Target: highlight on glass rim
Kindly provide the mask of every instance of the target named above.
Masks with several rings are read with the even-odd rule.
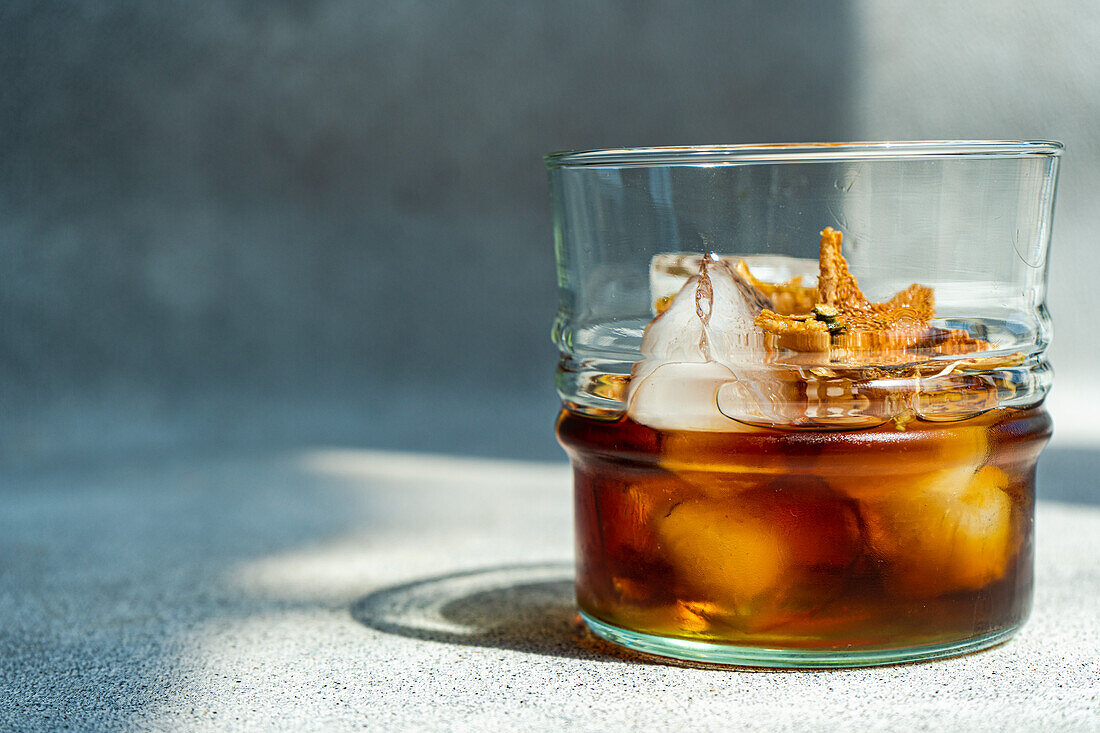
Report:
[[[1035,465],[1052,429],[1042,403],[1053,377],[1044,355],[1052,331],[1045,307],[1045,269],[1060,147],[1056,142],[959,142],[752,146],[594,151],[548,155],[561,305],[553,333],[562,355],[556,377],[563,404],[556,431],[574,469],[577,604],[589,629],[607,640],[644,652],[689,660],[759,666],[861,666],[957,655],[1005,641],[1027,618],[1032,601]]]

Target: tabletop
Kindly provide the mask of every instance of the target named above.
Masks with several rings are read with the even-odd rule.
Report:
[[[631,728],[838,729],[1100,729],[1100,625],[1095,604],[1100,595],[1100,506],[1042,500],[1038,506],[1038,585],[1035,610],[1024,630],[1008,644],[969,657],[897,667],[815,672],[754,672],[671,664],[620,652],[588,636],[576,621],[570,580],[572,543],[569,469],[564,463],[534,463],[310,446],[266,450],[153,453],[16,468],[0,476],[0,728],[313,730],[318,728],[596,730]]]

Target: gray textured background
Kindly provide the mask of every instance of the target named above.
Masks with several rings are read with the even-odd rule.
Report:
[[[1089,235],[1100,223],[1092,198],[1100,181],[1100,144],[1093,133],[1100,106],[1100,5],[1060,1],[1039,8],[1017,1],[959,10],[948,4],[745,2],[325,2],[86,3],[5,3],[0,10],[0,424],[0,458],[19,463],[107,450],[308,441],[525,457],[559,457],[551,435],[553,353],[547,334],[555,303],[546,185],[540,155],[552,149],[600,146],[842,139],[989,137],[1062,139],[1069,145],[1057,213],[1051,304],[1061,341],[1053,353],[1061,388],[1075,393],[1059,425],[1092,429],[1073,410],[1092,389],[1085,366],[1100,357],[1096,339],[1062,345],[1094,319],[1076,300],[1100,278]]]

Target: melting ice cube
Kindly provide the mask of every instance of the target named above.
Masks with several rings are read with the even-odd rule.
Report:
[[[687,280],[673,298],[668,308],[647,326],[641,345],[644,360],[635,367],[628,399],[628,411],[635,421],[658,429],[737,430],[743,428],[730,415],[768,416],[780,390],[767,373],[763,335],[754,323],[755,316],[771,303],[714,254],[698,257],[699,271]],[[741,385],[732,391],[745,403],[718,407],[719,390],[729,395],[731,383]]]
[[[744,630],[775,628],[793,618],[804,617],[839,597],[847,587],[848,569],[861,552],[859,519],[853,507],[812,477],[792,475],[742,491],[733,502],[708,499],[689,499],[675,503],[655,524],[660,535],[662,550],[675,569],[677,578],[690,590],[683,597],[710,604],[710,619]]]
[[[999,468],[986,464],[990,449],[986,426],[943,426],[937,429],[938,440],[911,451],[901,460],[893,453],[864,452],[859,466],[827,474],[826,480],[833,489],[857,501],[864,524],[865,539],[874,556],[890,564],[884,579],[891,592],[908,597],[932,597],[962,590],[976,590],[1005,575],[1020,542],[1014,519],[1012,478]],[[820,459],[828,464],[843,465],[843,460],[825,449]]]
[[[876,554],[894,565],[886,583],[894,593],[911,597],[931,597],[960,590],[976,590],[1003,576],[1016,549],[1012,518],[1011,480],[1005,472],[993,466],[987,466],[968,474],[965,468],[941,471],[897,492],[896,496],[861,503],[861,510],[866,521],[869,542]]]
[[[691,362],[717,361],[728,365],[744,363],[763,363],[763,333],[754,325],[754,318],[771,303],[714,254],[700,258],[699,271],[682,286],[667,309],[647,326],[641,345],[642,354],[648,359]]]
[[[717,407],[717,395],[722,386],[736,379],[734,373],[724,365],[713,362],[674,362],[644,361],[635,367],[631,383],[628,412],[635,422],[657,429],[670,430],[734,431],[739,429],[739,424],[722,414]]]

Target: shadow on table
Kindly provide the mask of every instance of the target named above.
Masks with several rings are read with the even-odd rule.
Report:
[[[580,620],[575,607],[571,565],[564,563],[501,566],[450,574],[382,589],[359,599],[352,604],[351,613],[354,619],[365,626],[383,632],[425,641],[512,650],[553,656],[605,661],[626,659],[661,664],[672,662],[619,649],[591,635]]]
[[[449,574],[382,589],[361,598],[352,604],[351,615],[362,625],[384,632],[427,641],[507,649],[558,656],[596,658],[603,656],[592,648],[575,609],[571,566],[564,563],[502,566]]]

